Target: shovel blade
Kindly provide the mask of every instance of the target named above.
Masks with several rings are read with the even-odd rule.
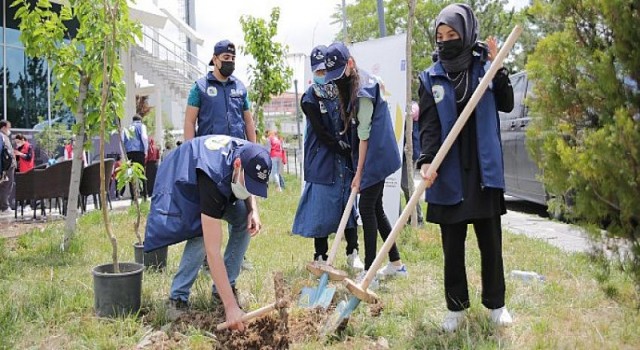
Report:
[[[325,287],[320,290],[320,287],[316,288],[304,287],[299,300],[298,305],[303,308],[312,308],[321,307],[326,310],[330,304],[335,293],[336,289],[335,287]]]
[[[338,305],[336,309],[332,315],[330,315],[327,321],[324,325],[321,330],[321,335],[325,337],[334,333],[343,322],[348,319],[351,313],[356,309],[361,300],[354,296],[351,296],[348,302],[343,300]]]

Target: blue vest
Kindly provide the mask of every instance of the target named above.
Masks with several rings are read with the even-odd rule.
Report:
[[[504,189],[504,168],[499,125],[499,118],[491,84],[475,108],[475,116],[478,154],[481,177],[481,186],[495,188]],[[442,143],[451,130],[458,117],[454,88],[447,76],[440,62],[437,62],[419,75],[420,81],[424,88],[425,93],[431,94],[434,98],[441,126],[441,141]],[[456,140],[438,170],[438,178],[426,192],[426,202],[443,205],[455,205],[463,200],[462,185],[462,171],[459,144]],[[485,69],[478,59],[474,59],[471,71],[471,88],[474,92],[485,73]]]
[[[379,85],[377,80],[366,72],[359,69],[360,88],[358,92],[358,97],[365,97],[372,100],[374,108],[372,118],[367,152],[364,165],[360,187],[361,190],[369,187],[383,181],[401,167],[401,160],[394,132],[390,113],[387,102],[383,99]],[[351,125],[353,164],[357,166],[359,157],[359,140],[356,125]]]
[[[134,128],[133,132],[131,133],[131,137],[129,137],[125,134],[124,138],[125,150],[127,152],[144,152],[144,145],[142,139],[142,121],[135,121],[131,124]]]
[[[144,245],[144,251],[148,252],[157,249],[202,235],[201,212],[199,192],[196,177],[196,169],[200,169],[213,180],[220,192],[227,198],[231,198],[231,176],[233,172],[233,161],[242,146],[251,144],[247,141],[222,135],[211,135],[196,138],[185,142],[175,150],[170,153],[159,166],[146,227]]]
[[[243,83],[231,75],[226,82],[221,82],[215,78],[212,72],[208,72],[207,76],[196,81],[199,91],[201,104],[198,112],[196,136],[210,135],[214,134],[223,135],[227,135],[238,138],[246,139],[244,116],[243,108],[247,95],[247,91]]]
[[[308,182],[328,185],[335,183],[335,168],[333,165],[338,157],[343,158],[340,160],[351,163],[351,159],[346,159],[328,148],[325,144],[321,142],[310,123],[307,120],[304,145],[304,180]],[[337,140],[341,140],[348,142],[346,135],[339,135],[343,125],[340,114],[338,98],[330,99],[317,97],[314,92],[313,85],[302,95],[301,104],[310,104],[319,106],[321,114],[321,122],[325,129]]]

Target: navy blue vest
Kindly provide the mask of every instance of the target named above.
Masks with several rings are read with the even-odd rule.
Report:
[[[134,128],[133,133],[132,131],[130,137],[126,137],[126,133],[124,138],[125,150],[127,152],[144,152],[144,145],[142,141],[142,121],[135,121],[131,124]]]
[[[343,157],[329,149],[326,145],[319,140],[310,123],[307,120],[304,145],[304,180],[313,183],[325,184],[326,185],[335,183],[335,168],[333,165],[337,157]],[[343,124],[340,115],[338,98],[330,99],[317,97],[314,92],[313,85],[302,95],[301,104],[310,104],[319,106],[321,114],[321,123],[336,140],[341,140],[348,142],[346,135],[339,135]]]
[[[196,179],[196,169],[200,169],[213,180],[220,192],[227,198],[231,198],[231,176],[233,172],[233,161],[240,148],[251,143],[247,141],[222,135],[209,135],[195,138],[185,142],[174,151],[169,154],[159,166],[145,232],[144,251],[147,252],[202,235],[201,213],[199,192]]]
[[[499,125],[499,118],[491,84],[475,108],[475,116],[477,139],[477,145],[481,177],[481,186],[501,189],[505,189],[504,180],[504,168]],[[446,138],[458,117],[454,88],[440,62],[437,62],[419,75],[420,81],[424,88],[425,93],[431,94],[434,98],[441,126],[441,143]],[[455,205],[463,200],[462,185],[462,175],[459,143],[455,142],[440,166],[438,170],[438,178],[426,192],[426,201],[429,203],[445,205]],[[471,73],[471,88],[474,92],[486,70],[477,58],[473,62]]]
[[[196,136],[217,134],[222,135],[227,135],[243,139],[246,139],[244,116],[243,108],[247,95],[247,91],[243,83],[233,76],[229,77],[226,83],[221,82],[215,78],[212,72],[208,72],[207,76],[196,81],[199,91],[201,104],[198,112]]]
[[[358,98],[363,97],[371,99],[374,107],[371,124],[371,127],[368,145],[360,187],[361,190],[369,187],[383,181],[401,167],[401,160],[396,140],[390,113],[387,102],[382,97],[378,81],[363,70],[359,69],[360,88],[358,92]],[[359,139],[356,126],[351,125],[353,164],[357,166],[359,156]]]

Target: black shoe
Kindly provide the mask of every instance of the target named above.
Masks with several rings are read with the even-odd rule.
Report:
[[[173,309],[181,311],[187,311],[190,307],[189,302],[178,299],[173,299],[169,298],[168,302],[168,306]]]
[[[221,299],[220,296],[217,291],[213,291],[215,292],[212,292],[212,300],[215,305],[221,305],[223,304]],[[233,294],[236,299],[236,301],[238,300],[237,291],[237,289],[232,285],[231,287]]]

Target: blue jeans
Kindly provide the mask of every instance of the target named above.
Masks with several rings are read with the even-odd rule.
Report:
[[[244,201],[238,200],[232,205],[227,206],[223,219],[228,222],[229,239],[224,254],[224,261],[230,283],[234,287],[236,280],[240,273],[243,260],[250,241],[250,236],[247,230],[247,217],[248,213]],[[205,251],[203,237],[197,237],[187,241],[178,270],[173,280],[170,293],[170,298],[176,300],[188,301],[191,288],[196,278],[201,267],[206,254]]]

